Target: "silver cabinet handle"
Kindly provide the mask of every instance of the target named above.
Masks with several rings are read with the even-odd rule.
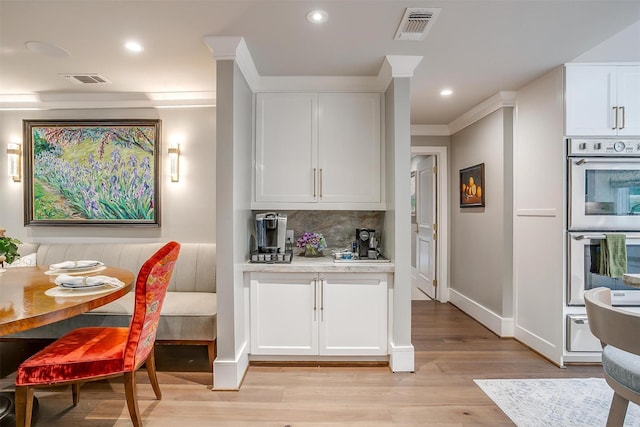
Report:
[[[323,170],[324,169],[320,168],[319,187],[319,195],[321,199],[323,196]]]
[[[313,281],[313,289],[314,297],[313,310],[316,311],[317,309],[317,278],[314,278]]]
[[[620,129],[624,129],[625,125],[625,107],[623,106],[621,107],[619,107],[619,108],[621,112],[621,119],[622,125],[618,128]]]
[[[618,119],[618,107],[615,107],[615,106],[611,108],[614,110],[614,125],[612,128],[613,130],[617,129]]]
[[[313,196],[315,199],[316,195],[316,181],[317,169],[315,168],[313,168]]]
[[[321,278],[320,281],[320,289],[321,295],[320,300],[321,298],[321,304],[320,308],[322,317],[321,320],[324,320],[323,314],[324,306],[324,282],[325,282],[323,278]]]

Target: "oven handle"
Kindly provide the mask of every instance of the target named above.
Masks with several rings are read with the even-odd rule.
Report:
[[[573,163],[578,166],[588,163],[594,163],[592,164],[601,163],[610,163],[608,164],[617,163],[639,163],[640,161],[637,157],[609,157],[607,158],[589,158],[591,159],[584,158],[576,159]]]
[[[602,240],[606,238],[605,234],[592,234],[588,235],[576,234],[571,234],[571,237],[575,240],[579,241],[580,240],[588,239],[595,240]],[[640,239],[640,237],[631,236],[627,236],[626,239],[629,240],[633,240]]]

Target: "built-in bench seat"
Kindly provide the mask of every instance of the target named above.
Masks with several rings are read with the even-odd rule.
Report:
[[[161,313],[156,339],[158,343],[208,345],[210,363],[214,360],[217,323],[216,271],[216,245],[211,243],[181,243],[181,249],[178,260],[175,266]],[[23,257],[36,252],[36,264],[45,266],[68,260],[99,260],[107,265],[123,268],[137,273],[144,262],[165,243],[132,243],[110,244],[74,243],[48,243],[34,244],[29,243],[20,245],[20,253]],[[133,309],[134,293],[130,293],[111,303],[75,317],[48,325],[14,334],[3,338],[55,339],[75,328],[89,326],[128,326]]]

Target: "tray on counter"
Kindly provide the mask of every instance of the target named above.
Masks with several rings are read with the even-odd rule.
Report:
[[[391,261],[390,260],[384,257],[379,256],[377,259],[362,258],[354,259],[333,259],[334,263],[343,263],[347,264],[362,263],[388,263]]]
[[[284,254],[268,253],[264,253],[252,252],[250,255],[250,263],[271,264],[290,264],[292,260],[293,254],[292,252],[285,252]]]

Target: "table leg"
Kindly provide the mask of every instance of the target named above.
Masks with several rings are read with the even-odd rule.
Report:
[[[15,416],[14,401],[15,393],[12,391],[8,392],[0,392],[0,427],[15,427]],[[33,399],[32,422],[34,424],[38,413],[39,403],[36,397],[34,395]]]

